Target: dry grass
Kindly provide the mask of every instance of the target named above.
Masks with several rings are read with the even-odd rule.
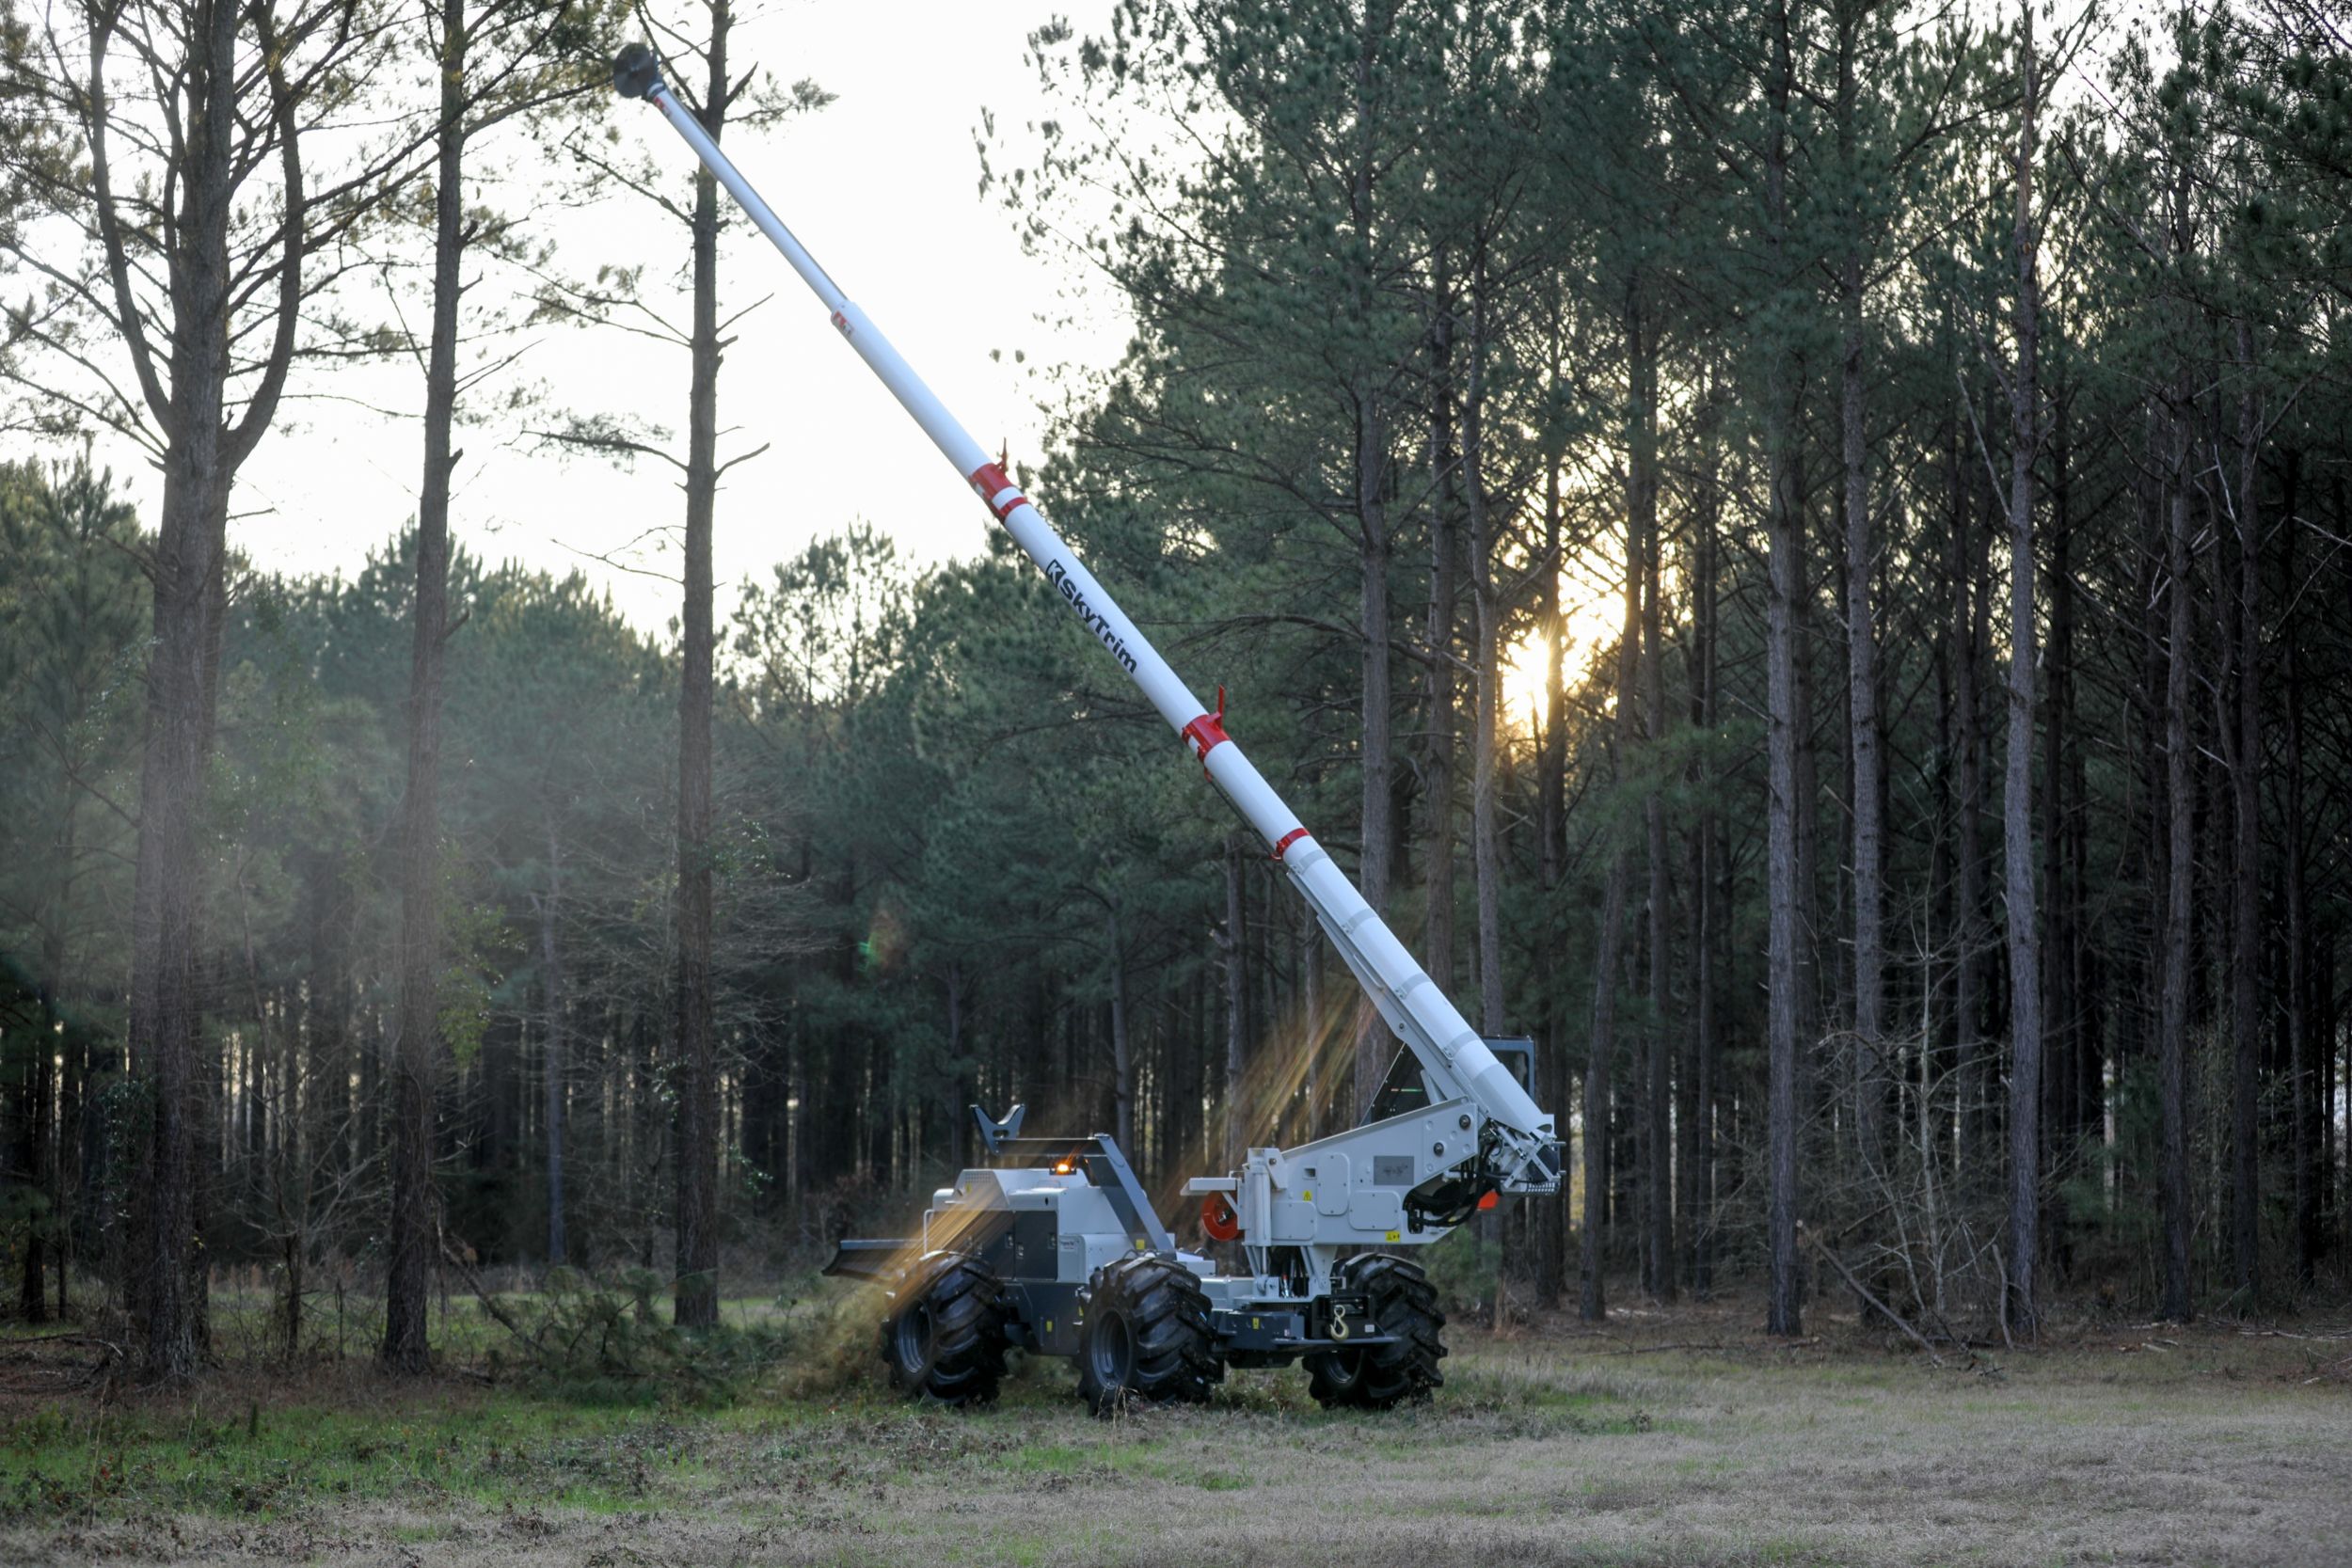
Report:
[[[2344,1330],[2255,1336],[2230,1327],[2111,1328],[2037,1352],[1998,1352],[1938,1370],[1823,1317],[1821,1337],[1791,1346],[1757,1339],[1746,1305],[1618,1319],[1600,1336],[1561,1323],[1500,1340],[1462,1335],[1435,1405],[1384,1417],[1327,1417],[1306,1402],[1298,1374],[1235,1374],[1216,1405],[1097,1424],[1082,1415],[1060,1366],[1027,1368],[995,1411],[961,1416],[899,1406],[865,1380],[829,1388],[818,1378],[712,1416],[550,1406],[491,1391],[390,1389],[365,1374],[321,1372],[304,1388],[216,1382],[195,1403],[144,1404],[99,1419],[87,1396],[0,1403],[1,1562],[248,1561],[584,1568],[657,1564],[1221,1564],[1428,1568],[1442,1564],[2074,1563],[2341,1564],[2352,1560],[2352,1397]]]

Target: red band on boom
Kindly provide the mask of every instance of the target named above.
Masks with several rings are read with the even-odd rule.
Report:
[[[1203,713],[1185,726],[1182,733],[1195,747],[1197,757],[1204,762],[1206,755],[1217,746],[1228,742],[1230,738],[1223,726],[1220,715]]]
[[[1311,836],[1308,831],[1302,826],[1293,830],[1282,837],[1273,847],[1270,858],[1279,863],[1283,859],[1289,847],[1297,841]]]
[[[1006,491],[1014,489],[1012,483],[998,463],[983,463],[968,477],[970,484],[1002,522],[1014,508],[1026,503],[1025,498],[1016,492],[1000,506],[995,498]]]

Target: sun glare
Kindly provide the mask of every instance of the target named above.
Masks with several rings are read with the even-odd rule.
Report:
[[[1573,688],[1585,678],[1601,651],[1614,644],[1622,624],[1622,602],[1616,595],[1571,573],[1563,575],[1561,586],[1565,637],[1562,675],[1565,687]],[[1539,730],[1544,709],[1549,638],[1537,627],[1503,651],[1502,665],[1502,727],[1518,733],[1532,734]]]
[[[1539,628],[1517,644],[1504,650],[1502,670],[1503,709],[1500,719],[1503,728],[1534,733],[1541,722],[1544,707],[1549,638]]]

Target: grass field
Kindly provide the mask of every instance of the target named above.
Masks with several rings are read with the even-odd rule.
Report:
[[[11,1391],[0,1392],[0,1564],[253,1561],[583,1568],[700,1564],[1169,1564],[1434,1568],[1446,1564],[2352,1563],[2352,1329],[2307,1322],[2258,1334],[2229,1325],[2088,1329],[2049,1349],[1991,1352],[1938,1368],[1818,1313],[1820,1336],[1791,1346],[1762,1341],[1746,1305],[1620,1317],[1600,1336],[1564,1323],[1502,1338],[1456,1333],[1445,1388],[1429,1407],[1384,1416],[1327,1416],[1308,1402],[1299,1373],[1234,1373],[1216,1404],[1102,1423],[1086,1418],[1059,1364],[1026,1366],[993,1411],[961,1414],[905,1407],[863,1376],[815,1396],[792,1377],[715,1411],[558,1402],[458,1377],[421,1389],[386,1384],[356,1362],[287,1376],[220,1372],[191,1398],[60,1393],[43,1380],[71,1343],[0,1342]]]

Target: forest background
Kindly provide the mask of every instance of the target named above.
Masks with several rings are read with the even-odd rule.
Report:
[[[2271,1314],[2344,1286],[2352,717],[2352,23],[2330,0],[2108,16],[1755,0],[1677,6],[1130,0],[1099,36],[1049,23],[1029,38],[1038,118],[978,135],[983,196],[1135,323],[1117,365],[1057,380],[1048,449],[1014,468],[1476,1022],[1536,1038],[1543,1101],[1573,1130],[1573,1184],[1449,1243],[1448,1291],[1504,1318],[1755,1285],[1779,1335],[1829,1291],[1935,1343],[2036,1335],[2048,1313]],[[1354,1116],[1392,1050],[1301,908],[1141,702],[1000,538],[975,558],[912,563],[881,518],[833,532],[714,610],[711,537],[792,466],[794,432],[730,428],[735,315],[780,285],[713,190],[603,90],[612,43],[650,36],[684,96],[756,171],[765,133],[824,119],[822,85],[773,83],[728,54],[735,7],[315,0],[255,7],[119,4],[11,12],[0,97],[12,463],[1,486],[0,1237],[22,1315],[82,1314],[165,1381],[216,1359],[213,1292],[265,1299],[269,1354],[364,1345],[402,1370],[430,1364],[435,1284],[641,1271],[688,1327],[809,1264],[844,1227],[900,1226],[973,1150],[967,1104],[1030,1103],[1032,1125],[1115,1131],[1156,1191]],[[420,385],[418,517],[351,576],[286,576],[227,546],[240,466],[280,430],[286,388],[368,403],[392,372]],[[476,436],[676,473],[672,625],[634,625],[591,584],[469,550],[449,475]],[[527,378],[524,332],[650,335],[691,367],[679,416],[651,423]],[[536,226],[589,184],[675,238],[679,269],[577,269]],[[151,516],[79,444],[135,442],[163,476]]]

